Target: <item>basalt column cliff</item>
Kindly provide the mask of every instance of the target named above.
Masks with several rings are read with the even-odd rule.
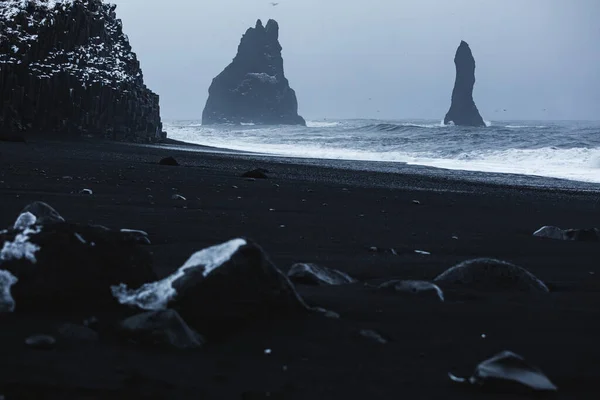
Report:
[[[101,0],[0,0],[0,139],[21,139],[25,136],[38,135],[42,137],[75,136],[87,135],[125,141],[152,142],[164,139],[159,109],[159,97],[144,85],[141,68],[115,13],[115,5],[106,4]]]
[[[295,92],[290,87],[288,81],[285,77],[281,52],[282,48],[278,40],[279,27],[276,21],[270,19],[265,27],[259,19],[255,27],[248,29],[242,38],[236,56],[230,65],[214,79],[209,89],[209,96],[203,113],[202,124],[231,124],[250,123],[266,125],[284,124],[291,125],[305,125],[304,119],[298,115],[298,105]]]
[[[450,109],[446,115],[444,121],[444,125],[452,122],[456,125],[467,126],[485,127],[486,125],[478,111],[473,99],[473,90],[475,82],[475,61],[469,46],[466,42],[461,41],[454,60],[456,67],[456,80],[452,95],[452,100]]]

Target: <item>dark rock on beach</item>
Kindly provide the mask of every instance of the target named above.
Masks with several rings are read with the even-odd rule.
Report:
[[[95,342],[99,340],[99,334],[94,330],[88,327],[81,325],[70,323],[66,323],[60,325],[57,330],[61,338],[71,341],[76,342]]]
[[[430,282],[409,280],[393,280],[384,283],[378,286],[379,290],[390,290],[403,295],[414,296],[432,299],[439,301],[444,301],[443,291],[436,285]]]
[[[0,1],[0,134],[0,139],[13,140],[32,135],[56,137],[88,135],[123,141],[152,142],[164,139],[160,116],[159,97],[145,86],[140,65],[123,31],[121,21],[116,17],[115,6],[99,0],[43,1],[36,0],[24,2]]]
[[[25,339],[25,344],[29,347],[40,350],[48,350],[53,349],[56,343],[56,339],[53,336],[41,334],[31,335]]]
[[[289,83],[284,74],[283,59],[281,54],[282,48],[279,42],[279,26],[275,20],[269,20],[265,27],[259,19],[254,28],[249,28],[241,40],[236,56],[230,65],[213,80],[209,90],[209,97],[203,112],[202,124],[231,124],[250,123],[262,125],[305,125],[304,119],[298,115],[298,104],[294,90],[290,88]]]
[[[297,263],[292,266],[287,275],[291,281],[297,284],[320,285],[341,285],[354,283],[357,281],[347,274],[338,270],[332,269],[314,264],[310,263]]]
[[[200,348],[204,344],[204,340],[201,335],[191,329],[176,311],[171,309],[166,310],[152,311],[132,316],[121,322],[119,327],[120,333],[123,337],[144,345],[172,347],[178,349],[189,349]]]
[[[455,84],[452,95],[451,106],[444,119],[444,124],[454,123],[455,125],[466,126],[485,127],[486,125],[481,116],[477,108],[473,99],[473,90],[475,82],[475,61],[470,48],[466,42],[462,41],[457,50],[454,61],[456,68],[456,77]]]
[[[543,238],[559,240],[573,241],[596,242],[600,241],[600,229],[596,228],[572,229],[563,230],[563,229],[553,226],[545,226],[533,233],[533,236]]]
[[[268,179],[267,170],[260,168],[256,169],[254,169],[246,172],[242,174],[242,177],[246,178],[259,179]]]
[[[434,282],[439,285],[458,286],[468,289],[485,292],[516,292],[545,293],[549,292],[548,287],[539,279],[525,269],[516,265],[503,261],[492,259],[482,258],[465,261],[447,270],[434,279]]]
[[[461,383],[467,383],[488,392],[522,394],[530,394],[534,392],[554,392],[558,390],[555,384],[538,368],[529,364],[523,357],[510,351],[504,351],[484,361],[477,365],[473,374],[470,378],[459,378],[449,373],[450,377],[454,382]]]
[[[159,162],[160,165],[171,166],[178,166],[180,165],[174,157],[170,156],[168,157],[162,158]]]
[[[48,204],[40,201],[36,201],[27,205],[22,211],[15,224],[15,228],[21,225],[17,222],[22,218],[27,217],[28,213],[32,214],[35,218],[32,222],[32,224],[43,224],[65,222],[64,218],[51,206]]]
[[[46,224],[35,223],[31,225],[0,232],[0,241],[2,248],[0,255],[0,269],[7,271],[17,279],[10,289],[18,311],[53,311],[82,310],[91,307],[104,307],[119,306],[111,295],[110,286],[122,283],[137,285],[156,279],[150,255],[130,234],[99,227],[64,222],[52,221]]]
[[[205,335],[231,333],[232,327],[256,320],[296,315],[306,313],[309,309],[286,276],[274,265],[259,246],[245,239],[236,239],[196,252],[174,273],[159,281],[150,282],[136,289],[129,289],[126,284],[113,287],[113,293],[120,303],[134,306],[147,310],[163,310],[168,307],[177,310],[189,325]]]

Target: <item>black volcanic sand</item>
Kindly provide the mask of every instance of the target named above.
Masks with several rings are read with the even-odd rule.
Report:
[[[214,340],[200,351],[149,350],[108,340],[89,345],[61,339],[53,351],[32,350],[23,344],[25,337],[37,333],[52,333],[56,324],[86,318],[80,314],[55,317],[14,314],[2,316],[0,335],[0,393],[8,398],[172,398],[249,399],[272,398],[297,399],[515,399],[519,396],[467,390],[453,385],[446,374],[469,375],[477,363],[503,350],[512,350],[541,368],[560,389],[555,398],[567,399],[598,398],[600,370],[600,244],[536,239],[530,234],[545,224],[567,228],[600,226],[600,196],[596,193],[533,190],[470,183],[410,174],[390,174],[338,170],[252,159],[246,156],[183,152],[156,148],[82,141],[78,143],[42,142],[0,143],[0,226],[11,225],[24,205],[38,199],[49,203],[70,221],[144,230],[150,234],[157,272],[163,276],[181,265],[195,251],[242,235],[252,238],[264,248],[278,267],[286,271],[295,262],[311,262],[345,271],[362,282],[342,287],[297,287],[306,302],[339,312],[340,320],[316,316],[257,324],[221,340]],[[372,291],[363,285],[392,278],[431,279],[455,263],[477,257],[494,257],[521,265],[547,283],[552,292],[546,296],[507,295],[452,297],[445,304]],[[268,180],[249,180],[238,177],[245,171],[260,167],[270,171]],[[386,345],[358,335],[362,329],[373,329],[390,340]],[[158,166],[159,159],[173,155],[182,166]],[[371,246],[396,249],[398,255],[369,252]],[[93,196],[77,194],[83,188],[93,189]],[[171,199],[175,193],[186,197],[187,201]],[[429,251],[431,255],[417,255],[414,250]]]

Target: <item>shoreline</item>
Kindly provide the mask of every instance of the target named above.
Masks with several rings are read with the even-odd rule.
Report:
[[[164,143],[144,145],[163,149],[187,152],[197,152],[212,154],[240,156],[257,160],[262,162],[320,167],[337,170],[358,171],[387,174],[396,174],[415,175],[443,179],[449,181],[474,183],[487,186],[516,187],[533,190],[555,190],[569,192],[581,192],[596,193],[600,192],[600,183],[582,181],[534,175],[453,169],[401,162],[317,158],[294,156],[287,156],[230,149],[197,144],[170,139],[170,143]]]
[[[555,147],[552,140],[560,140],[558,129],[564,128],[548,120],[544,126],[513,125],[527,130],[523,131],[504,128],[505,122],[515,124],[515,121],[505,121],[490,132],[492,142],[475,147],[473,151],[460,150],[461,138],[474,134],[486,136],[483,131],[461,128],[430,132],[442,132],[444,137],[449,136],[451,141],[458,140],[458,144],[450,145],[440,136],[442,149],[447,149],[450,154],[436,152],[429,154],[426,149],[431,149],[431,143],[416,147],[408,145],[405,153],[402,146],[372,147],[369,128],[376,127],[365,120],[338,121],[340,128],[307,128],[308,135],[316,138],[317,142],[332,137],[342,138],[347,129],[356,133],[361,145],[344,144],[325,147],[313,146],[311,140],[302,140],[304,130],[299,131],[284,127],[250,127],[251,132],[258,128],[257,133],[248,132],[249,139],[236,139],[235,130],[227,129],[222,131],[209,125],[206,136],[201,132],[196,132],[195,124],[189,127],[182,121],[174,122],[166,128],[171,136],[192,143],[200,141],[220,152],[233,152],[240,151],[259,156],[269,157],[295,163],[310,163],[325,166],[336,166],[347,169],[363,169],[386,172],[405,173],[408,166],[415,167],[414,172],[438,176],[463,179],[482,182],[490,180],[505,185],[534,186],[547,186],[597,191],[600,186],[596,172],[599,164],[596,138],[589,137],[574,148],[564,148],[559,144]],[[431,124],[421,125],[414,120],[389,121],[376,120],[380,125],[393,124],[403,132],[410,127],[415,127],[416,138],[421,138]],[[550,129],[548,144],[540,148],[527,146],[535,135],[530,129],[545,128]],[[282,128],[282,140],[270,139],[273,131]],[[405,136],[400,134],[400,140],[414,140],[412,131]],[[383,127],[381,132],[387,143],[392,139]],[[518,143],[523,139],[524,146],[511,147],[514,140]],[[494,144],[497,139],[500,146],[496,149]],[[239,132],[244,132],[247,127],[241,127]],[[452,139],[460,134],[460,138]]]

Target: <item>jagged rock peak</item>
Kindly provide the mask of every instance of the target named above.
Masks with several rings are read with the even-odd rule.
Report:
[[[461,41],[456,53],[454,60],[456,71],[456,77],[455,84],[452,95],[452,100],[450,109],[443,120],[445,124],[453,123],[456,125],[468,126],[485,127],[486,125],[477,108],[473,99],[473,90],[475,82],[475,61],[469,46],[466,41]]]
[[[159,98],[144,85],[141,67],[115,12],[116,6],[100,0],[0,0],[0,100],[4,106],[0,109],[0,134],[87,135],[134,141],[155,141],[164,138],[159,111]]]
[[[282,124],[299,125],[305,125],[304,119],[298,115],[298,104],[294,90],[290,88],[289,83],[284,74],[283,59],[281,54],[282,48],[278,40],[279,32],[279,24],[274,20],[270,19],[265,26],[259,18],[253,28],[249,28],[243,36],[238,47],[238,52],[230,65],[214,79],[209,89],[209,96],[203,114],[203,124],[231,124],[250,123],[268,125]]]

